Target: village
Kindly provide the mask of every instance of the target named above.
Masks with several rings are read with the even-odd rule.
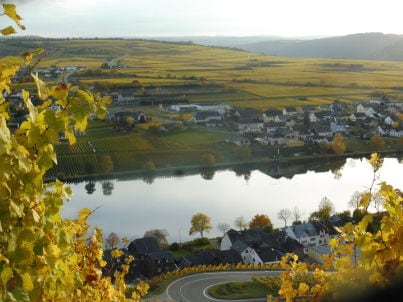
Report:
[[[104,274],[112,276],[128,256],[133,256],[134,260],[130,266],[130,270],[126,277],[126,282],[131,282],[136,279],[149,279],[161,274],[190,267],[205,266],[216,266],[228,264],[234,267],[240,263],[253,265],[256,269],[264,268],[266,264],[274,264],[279,263],[282,257],[289,252],[298,255],[300,261],[310,263],[323,264],[324,258],[332,252],[328,244],[330,239],[337,238],[340,234],[339,227],[346,223],[346,217],[335,214],[325,221],[315,220],[269,231],[258,228],[245,228],[240,230],[230,229],[226,231],[223,237],[214,239],[216,247],[194,252],[197,247],[212,241],[204,237],[193,240],[193,251],[187,243],[178,244],[177,242],[161,247],[161,242],[155,237],[146,237],[134,239],[128,244],[120,258],[112,258],[114,247],[105,250],[104,257],[108,264],[104,269]],[[187,248],[191,251],[186,256],[174,257],[174,252],[180,248]],[[360,251],[356,250],[354,262],[359,261]]]
[[[398,138],[403,136],[403,125],[401,121],[403,114],[403,105],[399,102],[388,102],[378,99],[371,99],[361,102],[343,103],[339,101],[335,101],[331,104],[295,106],[289,106],[282,108],[271,108],[263,112],[257,109],[247,108],[236,108],[227,104],[215,104],[211,103],[159,105],[159,114],[191,115],[188,120],[183,121],[164,119],[158,129],[161,134],[167,132],[175,125],[185,125],[200,126],[215,129],[225,130],[232,134],[228,141],[240,146],[249,145],[253,142],[269,146],[294,147],[302,147],[307,144],[331,143],[335,134],[340,133],[345,137],[368,140],[375,135],[384,138]],[[131,112],[123,110],[108,116],[118,122],[116,127],[127,131],[132,125],[128,125],[124,117],[131,116],[137,122],[145,122],[150,119],[155,119],[154,115],[146,117],[144,112]],[[135,97],[131,97],[130,101],[121,94],[114,97],[114,106],[121,108],[129,108],[134,104],[139,104]]]

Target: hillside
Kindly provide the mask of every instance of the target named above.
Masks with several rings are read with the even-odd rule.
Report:
[[[289,39],[261,41],[254,43],[246,43],[233,46],[249,51],[278,56],[314,58],[332,58],[355,59],[382,60],[403,61],[403,36],[391,34],[373,33],[363,33],[344,36],[307,40],[287,40]]]
[[[76,71],[69,76],[69,81],[84,87],[93,88],[97,91],[108,93],[119,93],[138,88],[143,88],[142,96],[144,100],[157,99],[169,102],[202,102],[225,103],[236,106],[265,110],[272,107],[296,106],[322,104],[328,104],[338,99],[343,102],[360,101],[366,99],[373,93],[387,94],[390,99],[402,100],[403,63],[367,60],[325,59],[296,58],[264,55],[225,48],[210,47],[180,42],[164,42],[152,40],[120,39],[41,39],[36,37],[28,39],[2,39],[0,49],[1,55],[14,55],[29,50],[40,48],[45,49],[37,65],[34,58],[35,68],[82,66],[84,70]],[[372,42],[370,49],[379,56],[389,53],[399,55],[399,41],[393,42],[396,36],[385,36],[385,41],[389,39],[389,48],[378,47]],[[61,77],[50,77],[43,73],[42,77],[46,77],[48,82],[61,82]],[[19,83],[19,88],[33,88],[33,83]],[[106,62],[116,62],[114,68],[101,68]],[[334,48],[338,44],[331,38]],[[283,41],[284,47],[291,41]],[[360,47],[356,46],[357,57]],[[372,53],[367,51],[367,57]],[[298,43],[310,43],[302,41]]]

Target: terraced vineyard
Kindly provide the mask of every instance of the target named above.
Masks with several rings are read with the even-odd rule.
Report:
[[[273,57],[229,49],[208,47],[195,45],[154,41],[121,39],[75,40],[38,40],[32,39],[23,43],[24,50],[42,47],[49,50],[39,63],[37,67],[46,67],[54,64],[58,66],[79,65],[87,66],[87,70],[74,73],[70,79],[88,88],[100,82],[108,92],[111,87],[124,87],[129,88],[135,85],[143,85],[148,96],[168,95],[164,92],[167,87],[193,84],[202,86],[197,92],[179,88],[171,93],[173,99],[180,96],[191,102],[223,102],[244,107],[257,107],[263,110],[272,107],[279,107],[286,103],[295,106],[323,103],[337,99],[343,102],[367,98],[373,92],[384,92],[393,100],[403,100],[403,62],[332,59],[309,59]],[[124,56],[120,61],[122,68],[116,69],[99,69],[103,63]],[[99,71],[94,73],[89,78],[88,70]],[[304,96],[304,102],[299,101]]]

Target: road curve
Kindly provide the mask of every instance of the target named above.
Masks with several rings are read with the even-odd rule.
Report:
[[[282,272],[278,271],[224,271],[220,272],[208,272],[189,275],[176,280],[169,285],[163,295],[152,297],[145,301],[155,302],[153,301],[164,302],[162,301],[171,302],[227,302],[230,300],[222,300],[216,299],[208,295],[209,288],[217,284],[240,281],[250,281],[253,276],[277,276]],[[238,302],[249,301],[266,301],[265,297],[260,299],[236,300]]]

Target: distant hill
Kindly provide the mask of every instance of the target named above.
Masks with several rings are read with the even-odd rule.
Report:
[[[155,40],[171,42],[187,42],[207,46],[230,47],[235,47],[238,45],[244,45],[252,44],[260,42],[265,42],[273,40],[277,40],[282,39],[278,36],[247,36],[243,37],[233,36],[179,36],[175,37],[151,37],[148,39]]]
[[[403,35],[375,33],[362,33],[351,35],[318,39],[306,40],[287,39],[260,41],[261,42],[239,44],[233,46],[247,51],[261,53],[269,55],[292,57],[329,58],[383,60],[388,60],[403,61]]]

